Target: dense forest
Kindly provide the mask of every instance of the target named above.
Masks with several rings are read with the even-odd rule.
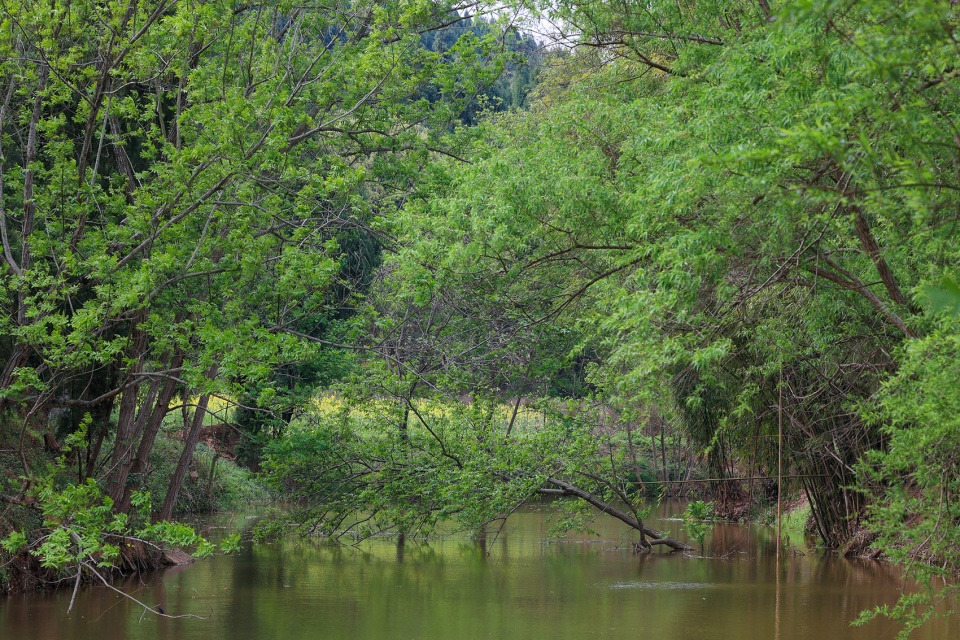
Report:
[[[782,496],[809,502],[812,530],[827,550],[892,558],[927,576],[954,577],[960,565],[960,286],[960,93],[958,9],[950,0],[826,0],[788,3],[748,0],[480,4],[442,0],[267,4],[12,0],[0,8],[0,508],[4,588],[41,574],[77,579],[144,561],[119,548],[122,539],[208,546],[172,520],[185,511],[216,507],[216,488],[271,493],[299,507],[261,526],[260,534],[425,537],[450,518],[482,538],[524,502],[557,495],[568,514],[561,528],[583,527],[598,508],[637,529],[637,550],[690,547],[645,525],[644,496],[695,496],[710,500],[721,518],[752,519]]]

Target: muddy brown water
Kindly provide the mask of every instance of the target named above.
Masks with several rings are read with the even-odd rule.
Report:
[[[425,545],[408,543],[400,549],[390,540],[367,541],[358,547],[336,547],[308,542],[246,543],[242,552],[121,581],[117,586],[150,606],[160,604],[170,614],[192,614],[203,618],[161,619],[104,587],[87,587],[80,592],[72,614],[66,614],[70,590],[22,595],[0,600],[0,640],[194,640],[312,639],[363,640],[518,639],[781,640],[894,639],[899,627],[884,620],[857,629],[849,625],[862,609],[895,602],[902,589],[909,588],[896,568],[876,561],[846,560],[811,552],[795,553],[809,543],[795,539],[777,564],[773,531],[769,527],[716,525],[696,554],[634,554],[630,548],[632,533],[607,517],[594,522],[596,536],[580,535],[559,544],[547,532],[554,509],[548,506],[517,512],[484,551],[465,536],[453,536]],[[927,639],[960,639],[960,620],[948,618],[933,621],[910,638]],[[681,523],[666,516],[678,506],[663,505],[649,523],[680,537]],[[231,526],[246,526],[251,520],[237,515]]]

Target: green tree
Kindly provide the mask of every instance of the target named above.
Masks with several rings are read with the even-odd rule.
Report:
[[[897,365],[896,346],[925,332],[929,322],[918,311],[916,294],[945,275],[951,262],[954,153],[950,64],[954,9],[946,2],[929,2],[920,14],[888,11],[887,3],[815,4],[769,9],[764,2],[683,7],[664,1],[634,13],[626,7],[573,2],[561,6],[581,51],[546,78],[533,110],[492,123],[472,165],[455,169],[442,196],[424,207],[426,222],[408,221],[423,240],[451,248],[444,264],[468,263],[470,272],[501,281],[506,301],[528,300],[533,287],[554,303],[529,320],[558,319],[599,356],[592,380],[610,394],[649,408],[657,405],[683,423],[721,480],[737,465],[769,475],[776,453],[769,440],[782,418],[790,467],[812,500],[819,532],[827,545],[839,547],[854,533],[863,505],[852,468],[865,452],[882,445],[882,433],[849,407],[867,402]],[[739,498],[737,486],[723,481],[731,500],[718,496],[720,512]]]
[[[571,29],[563,38],[576,52],[547,74],[532,110],[489,122],[469,166],[453,166],[429,203],[407,218],[413,245],[434,249],[440,258],[429,271],[442,283],[458,286],[463,274],[491,282],[503,303],[521,310],[533,297],[543,303],[529,324],[551,321],[577,334],[577,347],[595,355],[590,381],[610,398],[648,412],[655,407],[683,425],[717,479],[717,510],[729,515],[741,496],[730,471],[773,476],[777,427],[783,426],[787,471],[810,498],[818,532],[826,546],[858,551],[864,522],[880,533],[880,546],[952,569],[955,563],[948,521],[953,460],[949,434],[955,412],[946,390],[955,385],[953,329],[941,315],[919,313],[925,292],[934,291],[935,308],[952,313],[956,273],[957,144],[955,50],[956,7],[952,3],[824,2],[647,3],[642,7],[574,0],[550,5]]]
[[[112,440],[105,486],[116,506],[129,505],[129,471],[146,457],[178,384],[200,398],[196,426],[211,395],[234,397],[259,384],[261,406],[269,403],[271,377],[282,364],[315,362],[333,288],[345,283],[341,241],[353,230],[368,229],[378,209],[388,211],[407,188],[412,173],[432,152],[448,150],[439,134],[462,109],[462,104],[496,73],[494,36],[475,38],[443,59],[420,45],[420,37],[462,9],[454,3],[353,3],[306,9],[280,3],[238,7],[223,2],[39,3],[26,0],[4,5],[0,46],[0,140],[2,147],[0,214],[3,250],[0,401],[4,428],[24,445],[32,431],[43,431],[49,411],[65,407],[99,416],[89,433],[91,453]],[[414,96],[424,82],[459,88],[433,104]],[[191,429],[183,459],[188,462],[198,429]],[[97,476],[94,454],[81,475]],[[186,467],[182,464],[170,484],[176,488]],[[32,475],[23,455],[24,475]]]
[[[493,31],[441,56],[422,47],[420,37],[463,9],[455,3],[353,3],[306,8],[281,3],[238,7],[224,2],[38,3],[29,0],[5,4],[0,14],[0,228],[3,267],[0,276],[0,354],[0,436],[17,448],[22,468],[4,473],[2,495],[5,502],[48,511],[66,500],[83,523],[61,519],[8,539],[10,552],[24,543],[51,568],[69,567],[79,579],[115,561],[113,535],[170,540],[170,529],[128,528],[117,518],[144,505],[138,493],[154,444],[174,397],[198,398],[177,468],[157,503],[160,522],[171,518],[211,398],[245,399],[251,408],[291,420],[290,395],[303,397],[303,385],[333,378],[344,366],[328,344],[369,274],[370,245],[387,242],[374,227],[406,196],[419,166],[435,153],[455,153],[455,142],[442,137],[472,96],[496,77],[498,54]],[[77,485],[69,484],[65,469],[40,492],[42,469],[27,450],[58,415],[60,438],[77,432],[84,414],[91,416],[82,460],[77,446]],[[426,83],[446,87],[442,99],[430,103],[416,95]],[[102,482],[104,497],[90,481]]]

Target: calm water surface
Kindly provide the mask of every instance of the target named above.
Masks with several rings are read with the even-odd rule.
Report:
[[[878,563],[787,553],[777,565],[770,528],[718,525],[706,541],[703,558],[663,553],[639,555],[630,552],[631,532],[602,517],[594,524],[600,538],[582,537],[561,543],[549,543],[550,506],[516,513],[485,553],[465,537],[452,537],[428,545],[408,544],[402,549],[387,541],[368,542],[359,548],[333,547],[309,543],[246,544],[241,554],[210,559],[122,582],[121,588],[150,605],[161,603],[169,614],[196,614],[207,619],[159,619],[104,587],[81,591],[72,615],[66,615],[70,590],[0,599],[0,639],[102,640],[125,639],[160,640],[346,639],[373,640],[643,638],[653,640],[813,640],[894,638],[897,627],[882,621],[857,629],[848,624],[863,609],[895,601],[904,583],[894,568]],[[927,639],[960,638],[960,620],[938,620],[911,637]],[[678,535],[680,522],[664,519],[668,504],[650,524]],[[238,516],[236,527],[250,521]]]

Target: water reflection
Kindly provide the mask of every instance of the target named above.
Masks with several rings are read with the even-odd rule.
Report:
[[[559,639],[644,637],[661,639],[822,640],[833,638],[893,638],[897,629],[884,621],[859,630],[848,624],[863,609],[894,601],[903,583],[895,569],[879,563],[788,552],[777,562],[772,529],[718,524],[705,541],[703,558],[661,552],[637,555],[630,552],[631,532],[599,518],[595,524],[601,539],[578,537],[564,543],[547,542],[549,509],[515,513],[498,537],[488,536],[485,549],[464,537],[450,538],[428,545],[379,541],[352,548],[301,542],[247,546],[241,555],[215,558],[126,581],[122,587],[150,606],[161,604],[169,614],[196,614],[209,619],[162,619],[101,587],[83,590],[71,616],[65,614],[70,592],[37,594],[0,601],[0,638],[87,640],[95,638],[238,640],[259,638],[322,639],[459,639],[502,638]],[[960,637],[957,620],[940,620],[915,635],[916,639]],[[652,524],[680,537],[681,522],[660,519]]]

